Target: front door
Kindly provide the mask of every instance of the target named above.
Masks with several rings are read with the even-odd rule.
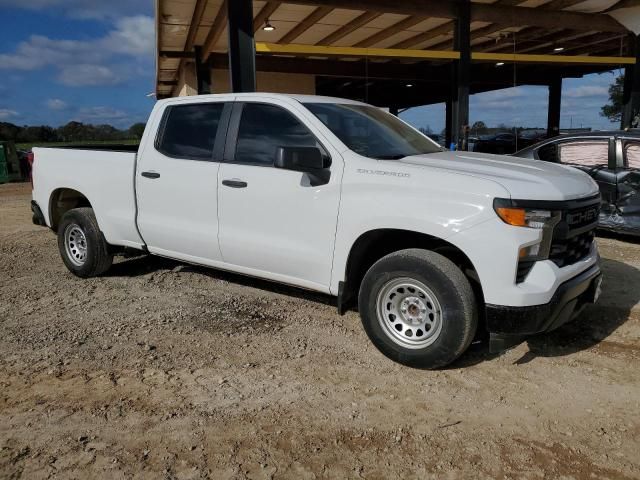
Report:
[[[314,289],[327,290],[329,285],[337,220],[342,160],[337,152],[331,152],[330,180],[325,185],[311,186],[308,174],[275,168],[273,163],[279,146],[318,146],[327,156],[330,152],[319,142],[316,128],[281,106],[256,102],[235,105],[230,125],[225,160],[219,171],[219,191],[220,245],[224,262],[236,266],[239,271]]]
[[[150,252],[197,263],[210,264],[221,261],[218,239],[217,191],[218,187],[217,178],[224,145],[224,138],[232,103],[216,102],[212,103],[198,103],[170,104],[164,112],[155,145],[149,145],[139,156],[139,163],[136,174],[138,213],[137,219],[140,232]]]

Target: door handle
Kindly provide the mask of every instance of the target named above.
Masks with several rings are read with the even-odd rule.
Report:
[[[142,172],[141,175],[142,176],[146,178],[155,179],[160,178],[160,173],[155,172],[151,171],[144,171],[146,172]]]
[[[224,185],[233,188],[245,188],[248,186],[247,182],[240,180],[232,179],[234,180],[223,180],[222,183]]]

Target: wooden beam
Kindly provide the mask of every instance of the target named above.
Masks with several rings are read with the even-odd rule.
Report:
[[[160,51],[158,55],[160,58],[179,59],[190,58],[194,58],[195,55],[193,51]]]
[[[450,34],[452,37],[455,25],[455,21],[450,21],[432,29],[413,36],[403,41],[393,45],[391,48],[410,48],[440,36]],[[496,5],[503,5],[510,6],[522,3],[522,0],[499,0],[493,4]],[[450,49],[453,45],[453,39],[451,39],[446,42],[451,42],[451,47],[442,49]],[[472,40],[474,38],[472,34]]]
[[[369,11],[364,12],[351,21],[316,43],[316,45],[331,45],[344,37],[383,14],[381,12]]]
[[[573,64],[591,64],[595,65],[600,64],[612,65],[631,64],[635,62],[635,58],[631,57],[597,56],[544,55],[542,54],[520,54],[473,52],[472,59],[476,61],[502,62],[519,63],[550,63]]]
[[[519,37],[516,33],[515,42],[515,49],[516,53],[542,52],[550,52],[555,45],[560,46],[564,43],[577,40],[586,37],[592,36],[598,32],[578,32],[565,30],[546,35],[542,34],[538,29],[532,29],[533,31],[527,34],[526,37]],[[486,48],[482,51],[489,52],[495,52],[514,53],[514,44],[513,39],[509,39],[502,43],[495,46],[498,48]]]
[[[582,39],[593,36],[595,32],[585,32],[572,35],[561,37],[556,37],[552,39],[545,39],[541,42],[535,45],[532,45],[526,48],[518,48],[517,53],[534,53],[551,52],[554,48],[559,47],[563,49],[562,51],[564,55],[568,51],[575,50],[576,47],[571,48],[566,46],[569,42]],[[585,46],[594,45],[600,42],[588,43],[583,43],[581,40],[580,45]],[[607,34],[607,40],[612,39],[611,34]]]
[[[427,19],[429,17],[419,16],[408,16],[408,17],[387,28],[382,30],[375,34],[355,44],[356,47],[370,47],[383,41],[402,31],[407,30]]]
[[[186,40],[184,50],[186,52],[190,52],[193,48],[198,31],[208,0],[197,0],[195,5]]]
[[[217,42],[225,28],[227,23],[227,0],[224,0],[220,7],[212,25],[204,42],[202,51],[205,58],[211,52],[213,47]]]
[[[368,48],[302,45],[293,44],[285,45],[262,43],[257,42],[255,46],[257,53],[268,54],[331,57],[365,57],[419,59],[444,59],[455,60],[460,58],[459,52],[453,51],[419,50],[397,49]],[[608,57],[586,56],[552,55],[535,55],[523,54],[472,52],[472,60],[477,61],[523,63],[550,63],[573,64],[630,64],[635,62],[635,57]]]
[[[277,42],[283,44],[291,43],[310,28],[323,18],[334,10],[332,7],[318,7],[298,24],[293,28]]]
[[[259,12],[258,12],[253,21],[253,27],[254,33],[258,31],[263,24],[265,24],[266,20],[278,9],[282,2],[278,1],[268,1]]]
[[[189,27],[189,29],[183,50],[184,55],[191,54],[191,58],[193,58],[193,49],[195,40],[208,0],[197,0],[194,9]],[[181,58],[176,73],[175,78],[177,78],[181,70],[185,68],[186,62],[182,59],[190,57],[165,57],[168,58]]]
[[[484,37],[488,37],[505,30],[505,26],[501,24],[491,24],[472,31],[472,41]],[[583,2],[585,0],[553,0],[545,4],[541,5],[538,9],[547,10],[561,10]],[[524,31],[529,32],[533,32],[534,36],[539,36],[545,34],[538,28],[525,28],[516,33],[516,40]],[[437,49],[448,49],[452,48],[452,40],[447,40],[436,45],[430,46],[430,48]],[[522,4],[520,0],[516,2],[511,2],[511,6],[518,4]],[[564,25],[553,30],[565,29],[568,26]],[[477,44],[473,46],[477,49]]]
[[[564,27],[568,25],[577,30],[589,30],[613,32],[627,32],[626,28],[608,15],[576,12],[570,11],[546,11],[540,8],[534,8],[514,6],[503,6],[491,4],[473,3],[471,7],[471,21],[489,22],[505,26],[520,26],[525,25],[549,28]],[[422,0],[287,0],[287,3],[317,6],[326,6],[370,12],[428,16],[440,18],[455,19],[457,3],[451,0],[440,0],[426,3]]]
[[[438,82],[447,82],[450,71],[449,66],[435,66],[429,63],[402,63],[393,61],[387,62],[368,62],[364,60],[356,60],[346,61],[334,59],[313,59],[301,57],[262,55],[256,55],[256,70],[261,71],[287,73],[294,72],[298,73],[332,77],[382,79],[395,79],[416,82],[420,80]],[[210,69],[227,69],[229,62],[228,55],[221,53],[213,53],[209,58]]]
[[[276,54],[329,57],[337,56],[350,57],[408,58],[419,59],[459,59],[459,53],[450,51],[415,50],[397,49],[366,48],[310,45],[291,44],[285,45],[277,44],[261,43],[256,42],[256,53]]]
[[[408,39],[402,41],[391,46],[391,48],[409,48],[445,34],[453,34],[455,22],[449,21],[446,23],[422,33],[413,36]]]

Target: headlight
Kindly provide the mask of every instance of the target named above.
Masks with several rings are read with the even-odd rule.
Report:
[[[547,259],[548,257],[555,225],[561,221],[561,212],[540,208],[519,206],[508,199],[494,199],[494,209],[499,217],[506,223],[510,225],[515,226],[542,230],[542,237],[540,242],[520,249],[519,254],[520,261],[534,261]]]

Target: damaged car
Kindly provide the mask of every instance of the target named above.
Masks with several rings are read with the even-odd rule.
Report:
[[[516,152],[514,156],[563,164],[575,167],[589,174],[599,185],[602,201],[598,227],[618,233],[640,236],[640,132],[632,131],[617,131],[605,132],[601,131],[557,136]]]

